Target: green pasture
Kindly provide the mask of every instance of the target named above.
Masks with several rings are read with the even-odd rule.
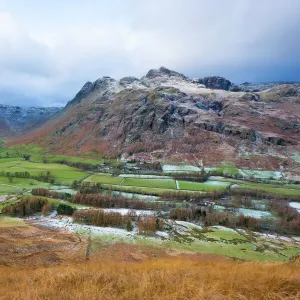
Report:
[[[110,174],[93,174],[84,181],[89,182],[95,183],[108,184],[115,184],[117,185],[122,183],[123,178],[117,177],[115,177]]]
[[[135,178],[124,178],[124,181],[122,182],[122,186],[126,186],[145,187],[155,188],[166,189],[176,189],[176,187],[175,180],[169,179],[155,179]]]
[[[204,192],[215,191],[224,191],[229,187],[230,183],[218,181],[209,181],[200,183],[198,182],[178,181],[178,185],[180,190],[200,191],[206,191]]]

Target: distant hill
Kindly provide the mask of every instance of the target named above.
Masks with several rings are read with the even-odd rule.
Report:
[[[24,108],[17,106],[4,105],[0,104],[0,137],[5,137],[22,135],[29,131],[38,127],[42,125],[47,121],[55,114],[62,109],[55,107],[36,107]]]

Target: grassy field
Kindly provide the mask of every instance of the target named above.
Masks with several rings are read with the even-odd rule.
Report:
[[[252,185],[253,184],[241,183],[243,184],[239,184],[234,188],[243,188],[256,190],[260,190],[266,192],[271,193],[275,195],[288,196],[298,196],[300,195],[300,191],[297,186],[297,189],[293,189],[285,186],[283,187],[280,186],[274,187],[263,184],[259,184],[259,183]]]
[[[231,183],[214,181],[209,181],[201,183],[196,182],[178,181],[178,185],[181,190],[203,191],[225,191],[226,189],[230,184]]]
[[[119,186],[122,190],[123,186],[126,190],[126,187],[131,188],[133,187],[140,188],[138,187],[147,188],[172,189],[176,189],[176,187],[175,180],[171,179],[155,179],[127,177],[113,177],[112,175],[108,174],[93,174],[93,175],[89,177],[84,181],[90,182],[114,185],[115,186]]]
[[[124,178],[124,180],[122,183],[123,186],[127,186],[146,187],[150,187],[164,189],[176,189],[176,187],[175,180],[169,179],[151,179],[131,178]]]
[[[174,192],[174,190],[172,189],[151,188],[146,187],[128,186],[119,185],[103,184],[102,186],[104,189],[125,192],[141,194],[158,196],[165,192]]]
[[[36,176],[42,173],[47,173],[45,172],[50,171],[52,176],[60,183],[65,184],[71,184],[75,180],[79,180],[89,175],[89,173],[75,168],[60,164],[50,163],[45,164],[43,163],[37,163],[24,161],[16,161],[2,162],[2,159],[0,159],[0,172],[13,172],[11,173],[20,172],[29,172],[31,176]]]
[[[0,154],[1,160],[5,159],[8,161],[24,160],[23,155],[27,154],[31,154],[31,161],[35,162],[40,163],[44,162],[45,160],[49,163],[55,163],[61,161],[65,161],[71,163],[81,163],[88,164],[94,166],[103,165],[104,161],[102,158],[94,155],[92,158],[88,156],[86,157],[76,157],[61,155],[56,155],[48,153],[45,149],[40,148],[33,144],[28,145],[24,145],[20,144],[21,145],[17,145],[8,147],[0,147]]]
[[[123,179],[119,177],[115,177],[109,174],[93,174],[93,175],[89,177],[84,181],[89,182],[105,184],[117,184],[115,185],[121,184],[121,183]]]

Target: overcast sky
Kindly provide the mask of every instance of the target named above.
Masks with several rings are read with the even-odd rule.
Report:
[[[300,0],[105,0],[54,0],[50,1],[30,0],[0,0],[0,103],[27,106],[31,105],[52,106],[63,105],[73,97],[86,81],[93,81],[105,75],[118,79],[130,75],[141,77],[151,68],[157,68],[162,65],[191,77],[214,75],[224,76],[234,82],[289,81],[300,81]]]

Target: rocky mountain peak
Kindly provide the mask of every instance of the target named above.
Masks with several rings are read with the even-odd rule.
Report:
[[[116,85],[116,81],[117,82],[115,79],[108,76],[104,76],[101,78],[97,79],[94,83],[94,89],[109,89]]]
[[[170,77],[177,77],[182,79],[186,79],[186,77],[182,74],[172,70],[170,70],[162,66],[158,69],[153,69],[149,70],[145,77],[149,79],[153,79],[153,78],[165,76]]]

